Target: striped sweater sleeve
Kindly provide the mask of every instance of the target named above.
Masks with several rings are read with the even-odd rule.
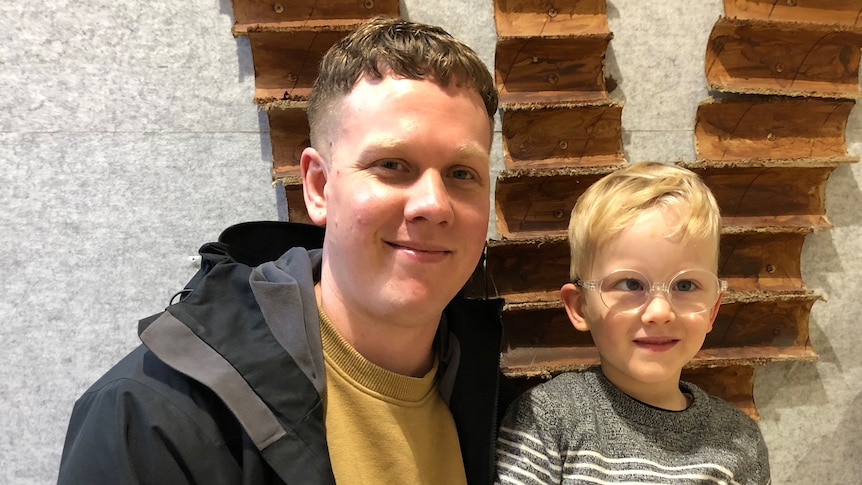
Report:
[[[561,482],[563,465],[563,459],[558,448],[559,436],[554,436],[553,431],[561,429],[548,421],[549,417],[553,421],[553,416],[544,415],[540,411],[548,408],[541,402],[545,394],[535,391],[520,396],[511,406],[501,425],[498,436],[496,453],[498,478],[496,483],[533,485],[538,484],[555,484]]]

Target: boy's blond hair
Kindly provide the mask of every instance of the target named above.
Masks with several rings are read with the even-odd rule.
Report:
[[[572,211],[568,231],[571,258],[570,275],[572,282],[579,278],[588,279],[599,276],[588,274],[597,248],[630,225],[648,209],[660,206],[673,208],[679,217],[677,226],[671,236],[682,234],[683,242],[697,237],[716,242],[716,269],[718,262],[718,249],[721,227],[719,207],[711,192],[698,175],[684,168],[656,162],[640,162],[628,166],[604,177],[592,185],[581,195]]]

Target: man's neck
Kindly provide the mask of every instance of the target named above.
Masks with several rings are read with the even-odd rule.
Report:
[[[321,284],[316,284],[315,289],[318,305],[324,312],[342,337],[349,344],[367,360],[380,367],[395,373],[415,377],[422,377],[432,368],[434,360],[433,342],[439,325],[440,315],[435,318],[426,318],[424,322],[406,316],[402,322],[392,318],[374,316],[348,309],[337,296],[321,289]]]

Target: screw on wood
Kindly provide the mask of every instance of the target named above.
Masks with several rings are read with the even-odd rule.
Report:
[[[548,16],[552,18],[556,17],[558,13],[557,9],[553,8],[550,8],[548,12]]]
[[[548,82],[551,84],[557,84],[559,80],[559,76],[557,74],[553,74],[548,77]]]
[[[284,8],[282,4],[278,4],[278,3],[273,5],[273,10],[277,13],[279,14],[283,12],[284,10]]]
[[[767,273],[774,273],[776,270],[775,266],[771,264],[767,264],[765,270],[766,268]]]
[[[297,81],[298,77],[296,74],[292,73],[289,73],[286,75],[286,79],[287,81],[292,83]]]
[[[778,73],[784,72],[783,71],[785,67],[784,64],[779,62],[775,65],[774,70]]]
[[[557,209],[553,211],[553,217],[557,219],[562,219],[565,214],[565,212],[561,209]]]
[[[775,141],[776,137],[776,136],[774,133],[770,132],[767,135],[767,140],[771,141]]]
[[[797,5],[797,0],[787,0],[787,5],[792,7]]]
[[[558,142],[558,145],[561,150],[565,150],[568,148],[568,144],[567,141],[563,140],[562,140]]]
[[[371,9],[374,7],[374,3],[373,0],[365,0],[363,4],[363,5],[365,8],[370,10]]]

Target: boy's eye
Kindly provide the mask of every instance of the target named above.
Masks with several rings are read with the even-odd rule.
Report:
[[[641,291],[645,289],[645,285],[640,281],[636,279],[632,278],[626,278],[619,281],[614,285],[614,289],[622,291]]]
[[[698,286],[694,281],[690,280],[682,280],[674,283],[673,291],[690,292],[696,290]]]

